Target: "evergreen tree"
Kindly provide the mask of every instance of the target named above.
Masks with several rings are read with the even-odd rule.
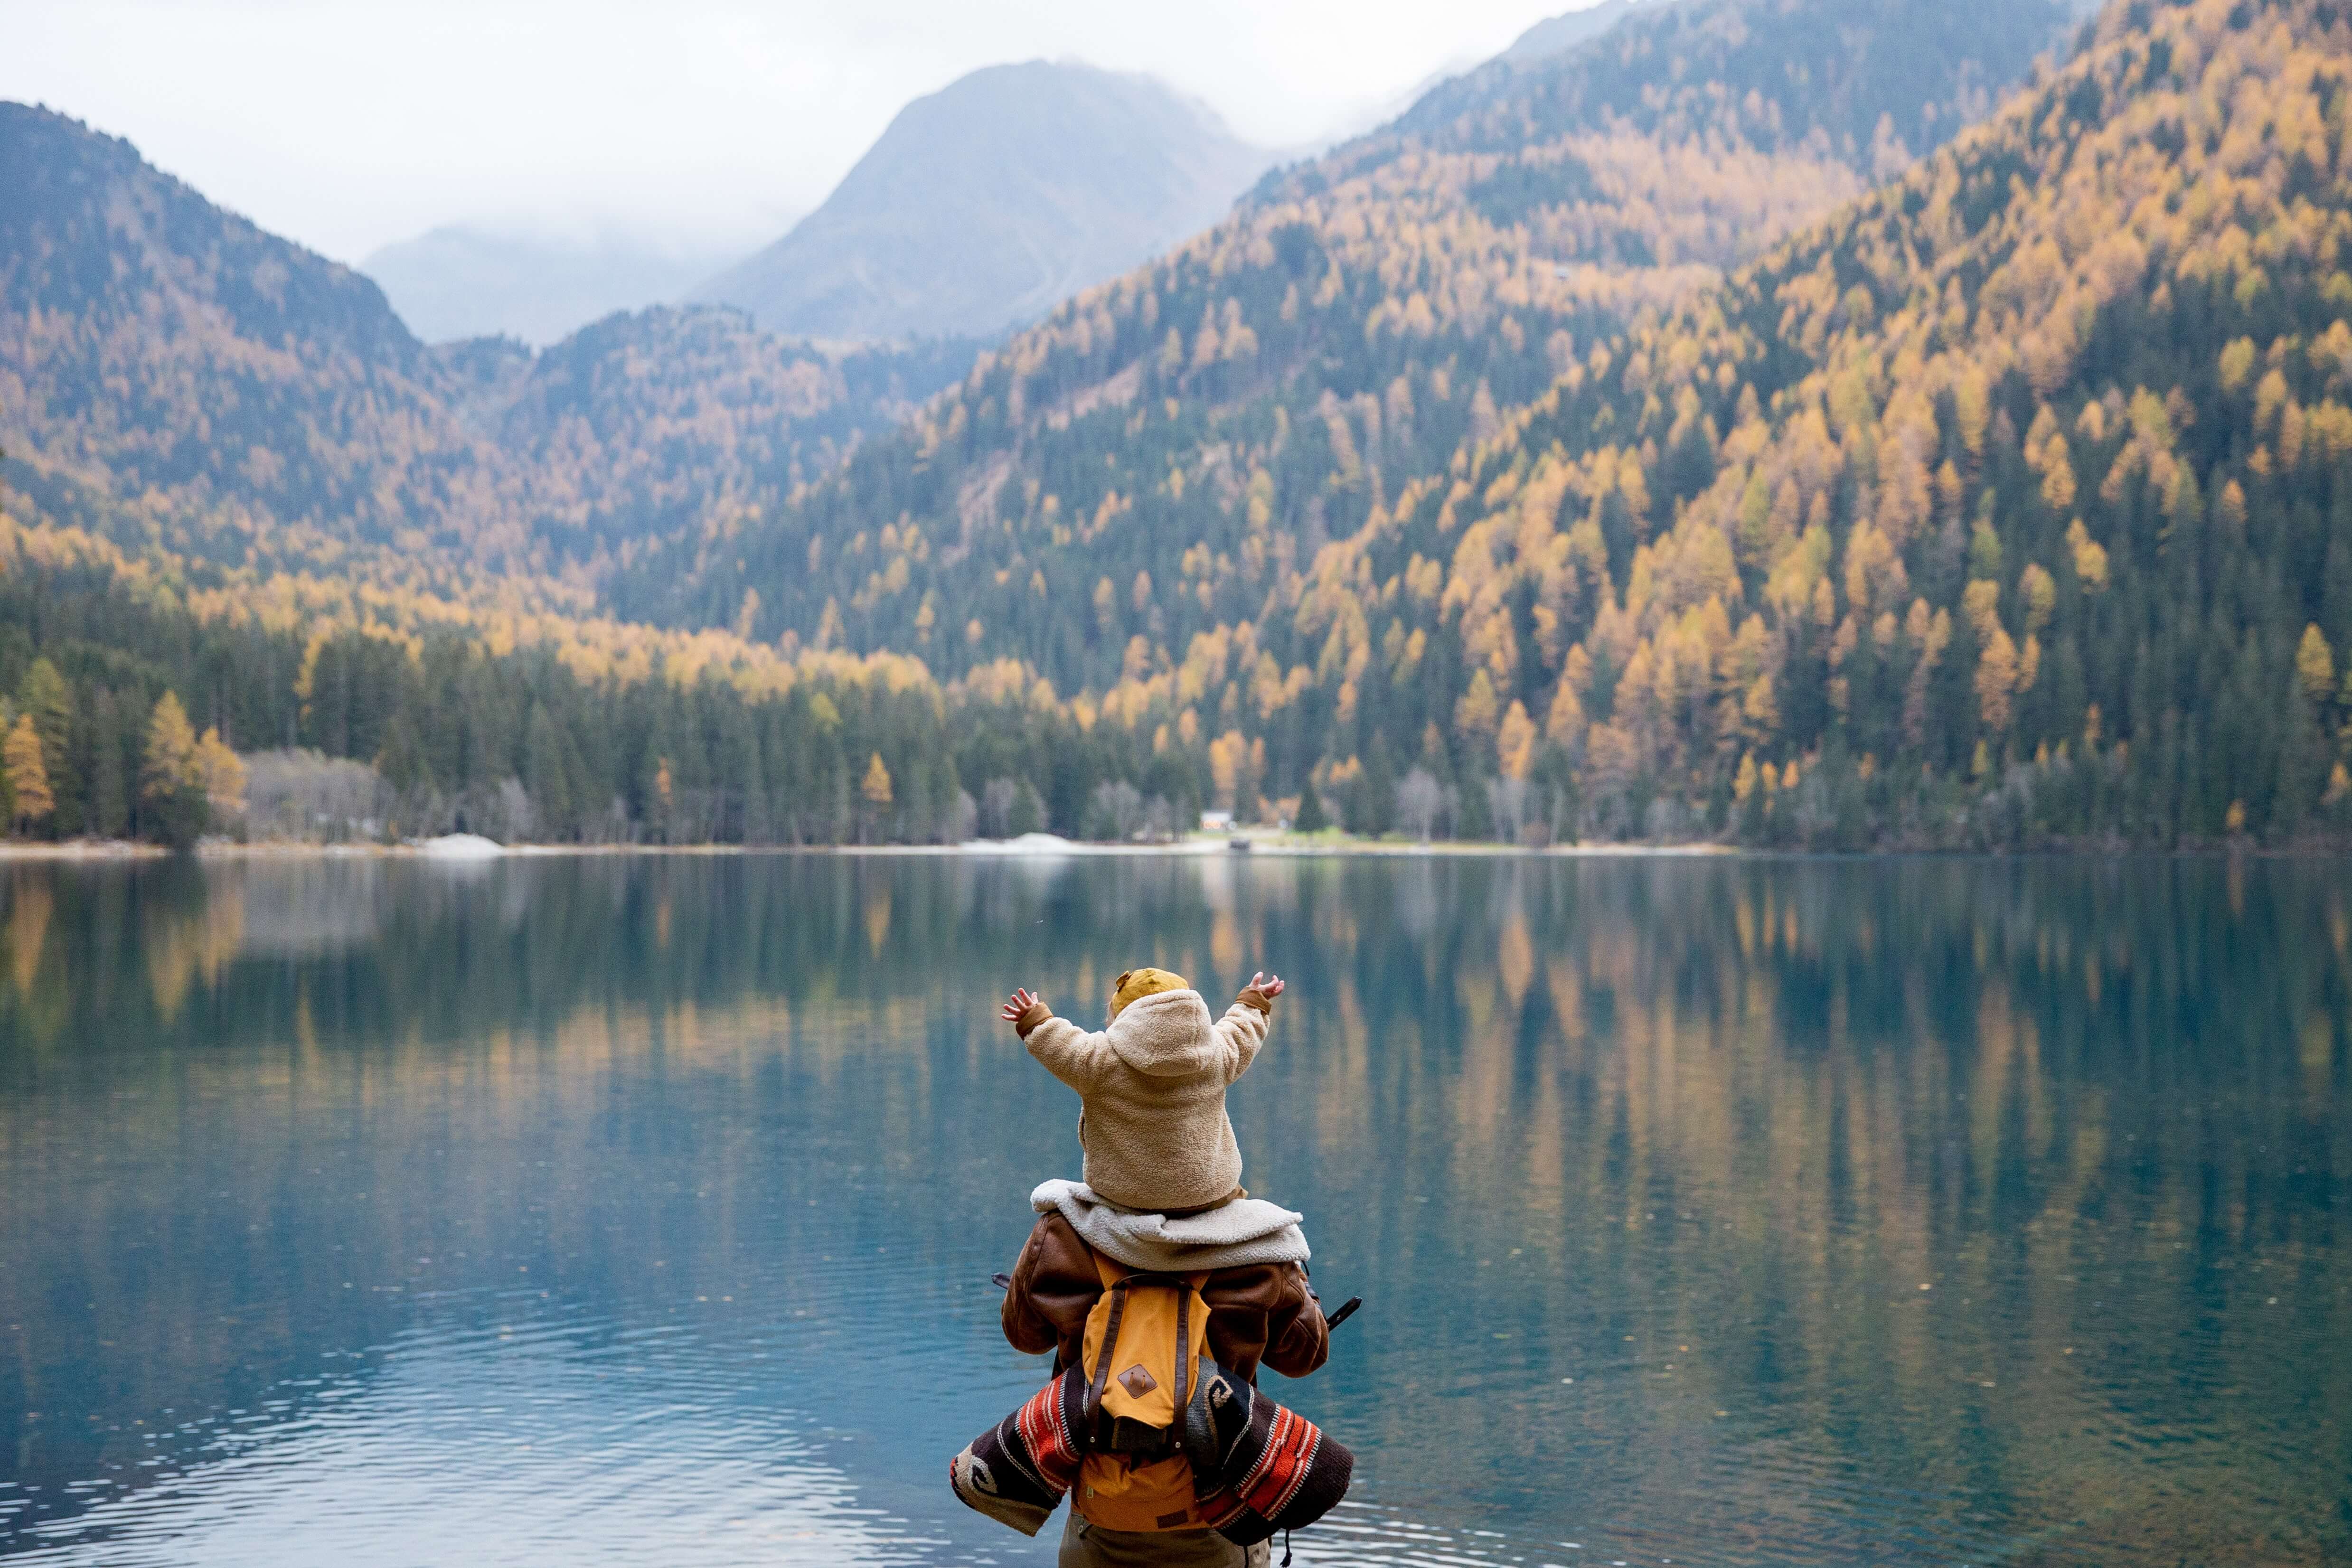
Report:
[[[0,768],[4,768],[11,802],[11,820],[20,830],[37,828],[48,821],[54,811],[54,801],[44,760],[44,747],[31,712],[19,716],[0,748]]]
[[[542,826],[542,836],[553,841],[572,838],[576,827],[570,771],[565,763],[562,740],[545,703],[534,703],[524,737],[522,779]]]
[[[871,757],[859,786],[859,793],[862,805],[863,841],[870,841],[887,834],[890,810],[894,801],[894,783],[891,774],[877,750]]]
[[[242,814],[247,769],[236,752],[224,741],[216,727],[208,727],[197,743],[193,761],[193,775],[204,796],[208,819],[215,822]]]
[[[1292,826],[1294,831],[1302,834],[1321,833],[1330,826],[1329,817],[1324,807],[1319,792],[1311,779],[1304,782],[1297,810]]]
[[[150,717],[141,777],[142,825],[149,836],[178,849],[192,846],[206,824],[206,801],[197,753],[198,742],[178,695],[167,690],[157,701]]]
[[[81,830],[100,838],[122,838],[131,832],[132,798],[120,703],[114,692],[102,687],[96,690],[86,706],[85,776],[88,781],[87,802]]]
[[[18,705],[25,715],[30,718],[40,741],[41,758],[53,803],[62,798],[71,802],[66,816],[77,821],[80,816],[79,782],[75,777],[70,748],[74,705],[71,688],[53,662],[46,656],[35,658],[18,686]]]

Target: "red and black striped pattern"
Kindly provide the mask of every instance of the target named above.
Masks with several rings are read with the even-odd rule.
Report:
[[[1311,1472],[1322,1443],[1322,1434],[1314,1422],[1262,1396],[1258,1402],[1273,1410],[1265,1443],[1246,1472],[1234,1482],[1234,1489],[1244,1507],[1270,1521],[1276,1521],[1289,1508]]]
[[[1015,1454],[1036,1480],[1058,1500],[1074,1483],[1085,1454],[1080,1440],[1085,1385],[1075,1368],[1036,1392],[1004,1425],[1013,1427],[1020,1439]]]

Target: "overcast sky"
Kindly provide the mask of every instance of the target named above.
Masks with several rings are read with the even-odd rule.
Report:
[[[412,0],[403,4],[305,4],[296,0],[0,0],[0,98],[42,102],[135,142],[146,158],[258,222],[345,262],[448,221],[654,225],[704,244],[758,243],[819,202],[905,102],[984,65],[1045,57],[1153,72],[1212,103],[1244,138],[1283,147],[1353,127],[1426,76],[1496,53],[1531,23],[1589,0],[848,0],[828,5],[685,0],[632,5],[600,0]]]

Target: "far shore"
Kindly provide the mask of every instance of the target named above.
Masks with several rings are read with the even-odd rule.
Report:
[[[954,844],[827,845],[499,843],[469,835],[426,841],[322,842],[205,839],[194,846],[194,859],[217,862],[404,860],[454,866],[486,864],[501,860],[603,857],[840,856],[903,859],[1053,860],[1095,858],[1518,858],[1527,859],[1873,858],[2020,853],[2092,857],[2135,854],[2331,859],[2346,853],[2337,846],[2263,847],[2248,842],[2204,843],[2163,850],[2075,845],[2035,851],[1972,852],[1924,849],[1838,852],[1699,842],[1667,843],[1609,842],[1522,846],[1496,841],[1380,840],[1245,830],[1152,843],[1121,843],[1067,840],[1040,832],[1012,841],[972,840]],[[120,840],[77,840],[62,841],[0,841],[0,862],[124,863],[169,860],[174,852],[158,844]]]
[[[402,859],[459,864],[505,859],[590,856],[673,856],[703,857],[786,855],[1006,859],[1198,857],[1259,855],[1296,858],[1342,856],[1687,857],[1740,854],[1738,847],[1708,843],[1659,845],[1622,843],[1524,846],[1494,841],[1423,841],[1244,831],[1203,834],[1157,843],[1120,843],[1068,840],[1040,833],[1012,841],[972,840],[954,844],[795,845],[768,844],[498,844],[487,840],[316,842],[205,839],[193,852],[201,860],[223,862],[319,859]],[[122,840],[76,840],[61,841],[0,841],[0,861],[97,863],[171,859],[173,852],[162,845]]]

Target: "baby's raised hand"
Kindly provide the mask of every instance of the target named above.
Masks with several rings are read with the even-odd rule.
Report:
[[[1255,974],[1248,988],[1255,988],[1270,1000],[1279,997],[1285,988],[1285,982],[1277,976],[1270,977],[1261,972]]]
[[[1024,988],[1016,989],[1001,1010],[1000,1016],[1006,1023],[1016,1023],[1039,999]]]

